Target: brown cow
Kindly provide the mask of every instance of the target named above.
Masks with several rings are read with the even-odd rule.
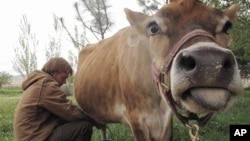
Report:
[[[228,48],[229,40],[228,30],[232,25],[232,21],[235,17],[239,6],[234,5],[224,11],[206,6],[197,0],[173,0],[170,4],[164,6],[153,15],[149,16],[142,13],[135,12],[125,9],[126,16],[131,25],[119,31],[113,36],[101,41],[96,44],[89,45],[82,50],[79,56],[79,61],[77,73],[75,79],[75,96],[77,101],[83,110],[91,117],[97,121],[104,124],[109,123],[123,123],[129,125],[136,141],[163,141],[170,140],[172,132],[171,120],[174,112],[183,123],[188,125],[188,119],[195,116],[198,124],[203,125],[213,113],[230,108],[242,91],[242,87],[238,69],[237,63],[233,54]],[[185,117],[179,113],[180,108],[186,111],[192,116]],[[203,118],[196,117],[198,113],[209,114]]]

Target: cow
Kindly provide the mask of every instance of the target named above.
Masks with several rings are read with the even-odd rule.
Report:
[[[211,117],[215,113],[227,110],[233,105],[237,98],[243,91],[237,63],[233,53],[228,48],[230,41],[228,31],[231,27],[239,8],[237,4],[233,5],[227,9],[222,10],[207,6],[198,0],[172,0],[171,3],[165,5],[154,14],[150,16],[145,14],[127,9],[124,10],[130,26],[124,28],[120,30],[114,35],[95,44],[87,45],[79,54],[79,60],[74,85],[76,101],[85,113],[97,122],[102,124],[115,123],[122,123],[129,126],[136,141],[162,141],[171,140],[172,136],[172,118],[174,114],[183,124],[193,127],[189,124],[189,120],[195,120],[199,126],[203,126]]]

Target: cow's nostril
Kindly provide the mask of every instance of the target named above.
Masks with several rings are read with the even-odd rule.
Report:
[[[193,70],[196,66],[196,63],[193,57],[189,56],[182,56],[182,57],[180,61],[180,67],[188,71],[189,71]]]
[[[232,66],[233,65],[231,60],[229,59],[228,59],[224,61],[223,66],[224,69],[230,69]]]

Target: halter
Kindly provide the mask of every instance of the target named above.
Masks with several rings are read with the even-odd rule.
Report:
[[[170,70],[172,62],[177,53],[178,53],[186,42],[196,37],[205,37],[210,39],[214,41],[216,41],[216,39],[209,33],[205,31],[200,29],[196,29],[196,30],[190,32],[185,35],[175,44],[173,48],[165,59],[163,70],[159,71],[156,67],[154,63],[153,66],[153,76],[154,78],[157,83],[157,85],[161,94],[162,95],[163,95],[173,112],[180,121],[185,125],[191,129],[194,129],[195,127],[190,125],[189,122],[191,120],[196,120],[199,126],[203,126],[209,121],[212,116],[212,114],[207,114],[206,116],[199,118],[197,114],[189,112],[187,114],[189,115],[185,116],[181,115],[178,111],[177,108],[177,104],[174,100],[170,89],[166,83],[165,85],[164,77]]]

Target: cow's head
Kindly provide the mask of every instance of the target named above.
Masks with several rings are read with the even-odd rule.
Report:
[[[173,2],[163,7],[152,16],[148,16],[144,14],[135,12],[125,9],[128,20],[137,33],[146,37],[148,42],[153,64],[158,72],[166,73],[170,77],[168,82],[164,82],[171,88],[173,100],[187,110],[194,113],[211,113],[227,109],[231,107],[236,98],[242,91],[242,87],[237,63],[233,54],[228,48],[230,40],[228,32],[232,25],[232,22],[236,16],[238,5],[233,5],[224,11],[206,6],[197,0],[172,0]],[[167,61],[171,59],[169,67],[165,65]],[[180,48],[176,52],[172,52],[176,47]],[[184,40],[181,44],[180,40]],[[197,33],[192,31],[198,31]]]

